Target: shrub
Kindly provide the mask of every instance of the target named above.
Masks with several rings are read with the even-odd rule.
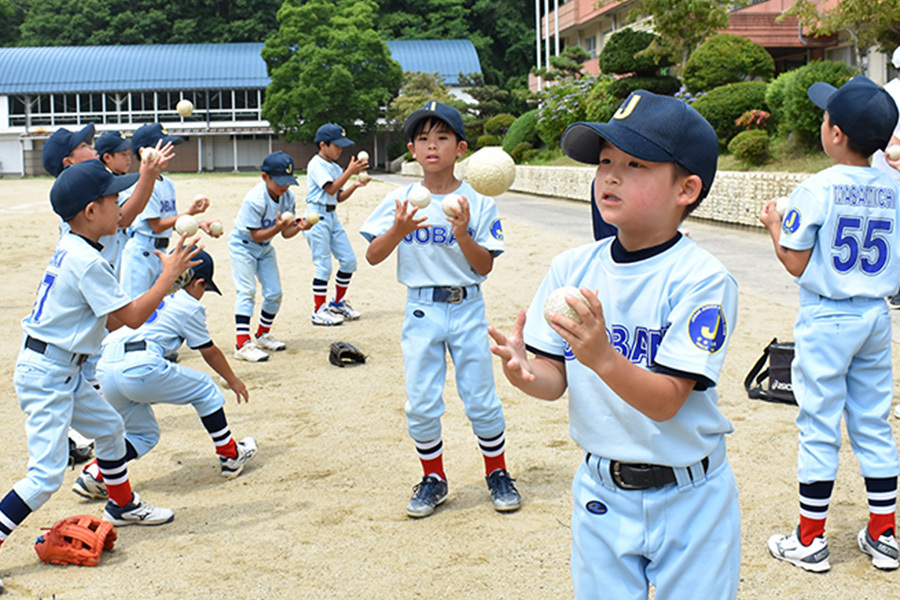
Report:
[[[621,99],[614,96],[608,93],[608,88],[615,80],[611,77],[606,77],[602,76],[597,79],[595,84],[583,102],[585,120],[595,122],[606,122],[611,118],[621,103]]]
[[[407,145],[401,141],[395,140],[388,143],[386,151],[387,151],[388,159],[392,161],[401,156],[407,152]]]
[[[582,100],[587,97],[596,81],[595,77],[583,77],[576,79],[559,79],[556,84],[547,88],[543,93],[536,126],[538,134],[543,143],[551,148],[558,145],[561,134],[571,123],[585,120],[585,108]]]
[[[502,136],[506,134],[512,123],[516,120],[516,116],[506,113],[502,113],[494,116],[487,121],[484,126],[484,133],[491,134]]]
[[[761,109],[753,109],[742,114],[736,121],[736,125],[747,130],[759,129],[766,130],[771,114]]]
[[[626,98],[633,90],[643,89],[658,94],[671,96],[675,94],[681,86],[681,82],[675,77],[671,76],[647,77],[643,76],[632,76],[619,79],[610,84],[607,89],[608,94],[620,100]]]
[[[728,147],[729,152],[739,160],[747,165],[758,166],[764,164],[770,158],[769,147],[769,139],[768,135],[765,131],[756,129],[740,132],[729,142]]]
[[[495,135],[491,134],[486,134],[478,137],[476,143],[476,150],[488,146],[501,146],[501,140],[500,136]]]
[[[509,153],[514,160],[517,164],[521,164],[525,159],[525,154],[529,152],[533,152],[532,148],[532,144],[528,142],[521,142],[514,147]]]
[[[635,73],[639,75],[653,75],[662,68],[672,65],[671,57],[666,55],[651,55],[636,57],[636,54],[646,49],[654,42],[658,42],[659,38],[656,34],[643,31],[637,31],[630,28],[624,28],[612,35],[604,46],[599,57],[599,65],[602,72],[606,74],[622,74]]]
[[[707,38],[688,58],[682,75],[686,88],[692,92],[706,91],[727,84],[758,78],[769,81],[774,73],[774,61],[771,55],[759,44],[741,36],[724,33]]]
[[[736,120],[743,114],[748,111],[763,105],[765,98],[766,82],[741,82],[728,84],[714,89],[695,101],[692,106],[710,122],[723,146],[740,131],[740,127],[736,124]]]
[[[520,116],[511,124],[503,142],[503,147],[506,152],[512,154],[514,148],[523,143],[527,143],[531,147],[540,140],[537,131],[537,122],[539,109],[533,109]]]

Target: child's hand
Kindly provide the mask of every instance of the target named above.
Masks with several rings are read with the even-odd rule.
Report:
[[[514,322],[513,329],[509,337],[507,337],[490,325],[487,331],[495,343],[490,346],[491,352],[501,358],[504,374],[511,383],[516,386],[536,380],[527,357],[523,336],[523,330],[526,318],[524,311],[519,311]]]
[[[203,246],[198,246],[199,237],[195,237],[188,241],[188,234],[181,234],[181,235],[175,247],[170,253],[163,253],[158,250],[154,250],[154,254],[159,258],[163,266],[163,272],[160,277],[167,276],[171,277],[173,282],[183,273],[190,268],[199,265],[202,261],[193,259],[199,251],[203,249]]]
[[[147,175],[154,179],[158,178],[161,172],[175,155],[174,151],[174,147],[171,142],[162,147],[162,140],[158,140],[155,148],[158,153],[155,159],[146,161],[141,160],[139,168],[141,175]]]
[[[190,207],[187,212],[192,215],[200,214],[206,210],[210,205],[210,200],[206,195],[198,194],[194,199]]]
[[[570,346],[576,358],[584,365],[598,372],[599,367],[611,357],[616,351],[610,343],[607,333],[602,307],[596,293],[586,288],[580,288],[581,293],[587,301],[587,304],[575,297],[567,296],[566,301],[578,314],[582,320],[581,325],[573,320],[555,313],[550,313],[547,318],[551,326]]]
[[[369,165],[368,160],[359,160],[355,157],[351,156],[350,161],[346,170],[352,174],[358,174],[363,171],[367,170]]]
[[[470,219],[470,207],[467,199],[463,196],[461,196],[459,202],[459,211],[453,216],[448,216],[447,219],[451,224],[454,235],[457,239],[467,234],[467,226]]]
[[[198,225],[202,231],[211,237],[218,238],[222,236],[224,232],[219,232],[218,234],[213,232],[210,226],[214,221],[212,220],[204,220],[202,221],[198,221]]]
[[[241,379],[236,377],[231,381],[227,381],[227,383],[230,388],[236,394],[238,405],[242,402],[247,403],[249,402],[249,393],[247,387]]]
[[[427,216],[417,218],[418,207],[413,207],[408,213],[409,203],[407,200],[395,200],[396,208],[395,213],[394,228],[404,237],[410,233],[419,229],[424,229],[428,227],[425,223]]]
[[[759,217],[761,223],[771,230],[773,226],[779,228],[782,220],[776,209],[777,199],[773,199],[766,202],[766,203],[761,210]]]

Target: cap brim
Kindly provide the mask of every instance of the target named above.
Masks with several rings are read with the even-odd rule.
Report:
[[[219,289],[214,282],[210,279],[205,282],[207,292],[213,292],[222,295],[221,291]]]
[[[587,122],[578,122],[571,125],[563,132],[560,144],[564,153],[572,159],[588,164],[599,164],[599,154],[602,147],[607,142],[624,152],[640,159],[655,162],[674,162],[674,158],[666,151],[656,144],[616,121],[607,123]]]
[[[406,120],[404,124],[404,132],[408,138],[412,139],[414,135],[417,125],[423,120],[430,117],[437,118],[434,111],[422,109],[419,109],[410,115]]]
[[[79,131],[76,137],[77,141],[76,148],[78,144],[84,142],[90,142],[95,135],[95,127],[93,123],[90,123]]]
[[[136,183],[140,176],[139,173],[126,174],[128,175],[115,176],[109,186],[105,189],[101,195],[104,196],[112,194],[117,194],[122,191],[127,189]]]
[[[279,186],[283,186],[298,185],[297,179],[292,175],[273,175],[269,174],[269,176],[275,184]]]
[[[824,110],[827,109],[827,105],[828,101],[837,90],[834,86],[825,82],[815,82],[807,89],[807,96],[815,105]]]
[[[174,136],[165,136],[163,139],[163,145],[166,145],[168,143],[172,143],[172,145],[179,145],[185,142],[185,138]]]
[[[340,147],[346,147],[350,146],[354,144],[354,142],[347,138],[343,137],[332,141],[331,143]]]

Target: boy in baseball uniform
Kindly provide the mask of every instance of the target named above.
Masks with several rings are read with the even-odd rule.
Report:
[[[236,339],[235,357],[252,363],[268,360],[268,351],[283,351],[287,346],[269,332],[281,305],[283,296],[275,249],[271,242],[279,234],[287,240],[311,226],[304,220],[291,217],[295,210],[295,197],[289,187],[298,183],[293,173],[295,164],[289,155],[280,151],[268,155],[261,164],[262,180],[245,195],[229,239],[228,247],[236,296],[235,307]],[[261,287],[262,299],[258,328],[252,341],[250,335],[250,322],[253,314],[257,279]],[[289,212],[288,218],[281,218]]]
[[[529,395],[554,401],[568,390],[570,433],[585,453],[573,479],[572,548],[571,565],[575,599],[647,599],[651,583],[657,600],[733,599],[737,596],[740,562],[740,522],[737,485],[726,456],[725,436],[734,428],[717,407],[717,389],[726,349],[736,323],[738,294],[736,281],[718,260],[678,231],[679,224],[708,194],[716,173],[718,144],[714,129],[690,104],[642,90],[631,93],[608,123],[573,123],[560,138],[563,151],[578,162],[596,164],[595,197],[604,220],[618,229],[616,235],[556,255],[527,312],[519,312],[509,337],[491,327],[492,351],[500,357],[507,380]],[[586,302],[569,295],[565,300],[577,313],[580,322],[551,311],[542,313],[547,296],[564,285],[578,287]]]
[[[318,128],[314,142],[319,149],[307,165],[307,216],[313,211],[320,216],[319,222],[303,234],[309,244],[315,271],[312,287],[314,299],[313,325],[326,326],[340,325],[345,320],[357,320],[361,314],[352,308],[345,298],[351,278],[357,267],[357,260],[346,233],[335,212],[338,203],[347,200],[357,188],[364,186],[368,181],[355,180],[349,183],[350,177],[367,169],[368,161],[361,161],[351,156],[346,170],[337,163],[344,148],[353,144],[340,125],[329,123]],[[338,260],[339,268],[335,276],[335,295],[333,300],[326,303],[328,282],[332,271],[332,255]]]
[[[67,167],[91,159],[98,158],[98,154],[93,147],[92,142],[95,135],[95,125],[90,123],[76,132],[61,128],[54,132],[42,146],[42,164],[45,170],[54,177],[58,177],[61,172]]]
[[[502,227],[494,199],[478,194],[470,185],[454,178],[454,164],[467,150],[464,125],[457,109],[432,100],[405,120],[404,131],[410,140],[408,147],[425,172],[422,184],[431,192],[433,200],[424,210],[411,206],[406,198],[411,186],[404,185],[388,195],[361,227],[361,233],[370,243],[365,257],[372,266],[383,262],[396,248],[398,281],[408,288],[401,344],[405,364],[407,425],[423,469],[423,476],[407,506],[407,515],[416,518],[429,516],[448,497],[448,484],[442,461],[443,449],[441,422],[447,351],[456,367],[456,386],[484,458],[486,481],[496,511],[516,511],[522,501],[507,470],[505,459],[505,420],[500,399],[495,391],[483,297],[480,286],[492,269],[495,258],[505,250]],[[462,195],[457,212],[448,217],[441,208],[442,197],[452,193]]]
[[[164,356],[177,350],[182,344],[199,351],[206,362],[227,384],[236,395],[238,403],[250,400],[246,385],[235,375],[223,353],[212,340],[207,327],[205,309],[201,301],[207,291],[221,294],[213,280],[213,258],[203,250],[195,256],[201,262],[191,270],[191,279],[183,288],[164,298],[151,317],[138,329],[122,328],[105,338],[97,372],[105,398],[124,419],[126,461],[140,458],[154,448],[161,435],[152,406],[156,404],[191,405],[196,411],[204,427],[212,438],[219,461],[220,474],[229,479],[236,477],[257,451],[256,441],[250,436],[236,443],[232,437],[224,411],[225,397],[210,375],[167,361]],[[73,492],[85,498],[106,499],[107,491],[95,460],[84,469],[73,486]]]
[[[105,332],[125,325],[137,327],[150,317],[180,273],[197,264],[192,258],[199,249],[181,239],[178,249],[163,258],[163,273],[147,293],[133,300],[123,292],[108,261],[99,254],[99,237],[115,233],[119,215],[117,193],[135,182],[137,175],[117,177],[108,171],[99,160],[88,160],[66,169],[55,182],[49,196],[55,212],[70,225],[70,232],[61,238],[40,283],[32,312],[22,320],[24,333],[16,367],[14,383],[20,406],[26,414],[26,431],[29,454],[27,473],[0,501],[0,544],[32,512],[40,508],[61,485],[68,462],[67,431],[71,425],[94,440],[99,467],[107,482],[108,496],[103,518],[117,526],[133,524],[156,525],[172,521],[172,510],[151,506],[131,490],[125,463],[126,457],[123,422],[120,416],[83,377],[81,367],[87,357],[98,352]]]
[[[771,556],[807,570],[819,572],[830,569],[825,523],[838,466],[842,416],[863,477],[869,505],[868,524],[857,533],[858,546],[880,570],[900,567],[895,530],[895,513],[899,467],[897,447],[888,418],[893,398],[890,313],[885,301],[900,281],[900,247],[897,243],[897,231],[900,226],[900,187],[890,175],[868,164],[870,155],[887,145],[898,120],[898,109],[888,92],[864,76],[857,76],[838,89],[824,82],[813,83],[806,92],[812,103],[825,110],[820,136],[823,149],[837,163],[806,180],[793,191],[781,220],[772,201],[765,205],[759,217],[771,235],[777,257],[799,285],[800,307],[794,329],[795,353],[791,371],[793,392],[800,409],[796,421],[799,432],[798,470],[799,494],[799,526],[788,535],[773,535],[767,543]]]

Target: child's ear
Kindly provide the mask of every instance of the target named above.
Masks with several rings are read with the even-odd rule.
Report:
[[[468,148],[468,143],[464,140],[459,140],[457,147],[457,157],[460,158],[464,155]]]
[[[685,177],[681,181],[681,186],[676,204],[683,206],[687,206],[697,201],[702,190],[702,181],[700,177],[694,173]]]
[[[415,160],[415,154],[414,145],[412,141],[409,141],[407,145],[409,151],[412,155]]]

